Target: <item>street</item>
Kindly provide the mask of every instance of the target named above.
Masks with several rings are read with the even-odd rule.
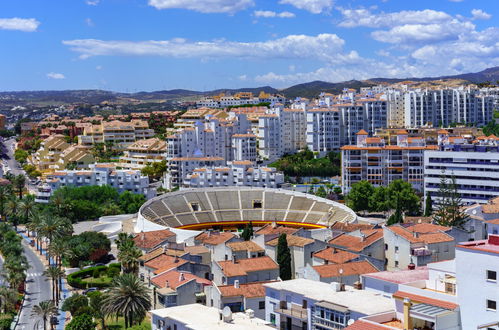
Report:
[[[32,307],[43,301],[51,299],[51,292],[50,281],[47,281],[45,276],[42,275],[45,269],[44,266],[38,257],[27,245],[28,244],[24,238],[23,243],[24,252],[30,266],[27,272],[26,293],[25,303],[20,315],[18,324],[16,328],[19,329],[43,329],[43,323],[39,317],[32,316]]]

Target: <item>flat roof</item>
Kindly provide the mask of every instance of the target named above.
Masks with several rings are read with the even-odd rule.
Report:
[[[427,265],[429,269],[434,270],[441,271],[449,273],[456,273],[456,266],[455,259],[450,259],[452,260],[447,260],[443,261],[430,263]]]
[[[350,286],[345,286],[345,291],[336,291],[334,287],[330,284],[321,282],[304,279],[297,279],[285,281],[265,284],[263,286],[277,290],[283,290],[303,295],[303,296],[318,302],[326,302],[337,305],[343,306],[351,310],[365,315],[369,315],[391,311],[393,310],[393,303],[390,298],[384,297],[380,294],[372,291],[354,289]]]
[[[191,304],[166,308],[151,311],[152,314],[164,318],[168,318],[184,324],[186,328],[194,330],[239,329],[243,330],[262,329],[268,330],[275,329],[263,320],[256,318],[250,318],[243,313],[232,313],[232,321],[229,323],[220,320],[220,310],[214,307],[209,307],[199,304]]]
[[[361,275],[363,277],[367,277],[381,280],[397,284],[401,284],[408,283],[420,280],[429,280],[429,272],[427,266],[422,266],[412,270],[389,271],[385,271],[365,274]]]

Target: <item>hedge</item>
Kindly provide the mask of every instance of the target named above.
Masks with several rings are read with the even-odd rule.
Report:
[[[109,284],[105,283],[96,282],[90,281],[82,281],[86,278],[91,278],[96,270],[100,273],[106,272],[111,269],[115,268],[116,269],[121,270],[121,266],[119,263],[115,263],[108,266],[100,266],[90,267],[86,269],[81,270],[68,275],[67,280],[68,284],[75,288],[82,289],[91,288],[89,287],[104,288],[109,287]]]

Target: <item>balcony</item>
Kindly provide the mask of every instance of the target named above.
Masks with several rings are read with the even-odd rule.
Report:
[[[308,310],[301,307],[301,306],[293,304],[290,304],[290,308],[288,308],[286,302],[282,301],[280,307],[282,308],[276,309],[277,314],[278,313],[289,317],[292,317],[300,320],[305,321],[308,319]]]
[[[413,256],[419,257],[422,256],[428,256],[432,255],[432,252],[426,248],[422,247],[424,248],[418,248],[412,249],[411,254]]]

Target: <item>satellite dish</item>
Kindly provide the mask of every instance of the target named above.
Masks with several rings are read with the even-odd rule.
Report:
[[[222,316],[223,314],[224,318],[226,321],[231,319],[232,317],[232,312],[230,308],[231,307],[225,306],[222,311]]]
[[[352,325],[355,321],[356,320],[350,319],[349,319],[347,323],[348,326]]]

